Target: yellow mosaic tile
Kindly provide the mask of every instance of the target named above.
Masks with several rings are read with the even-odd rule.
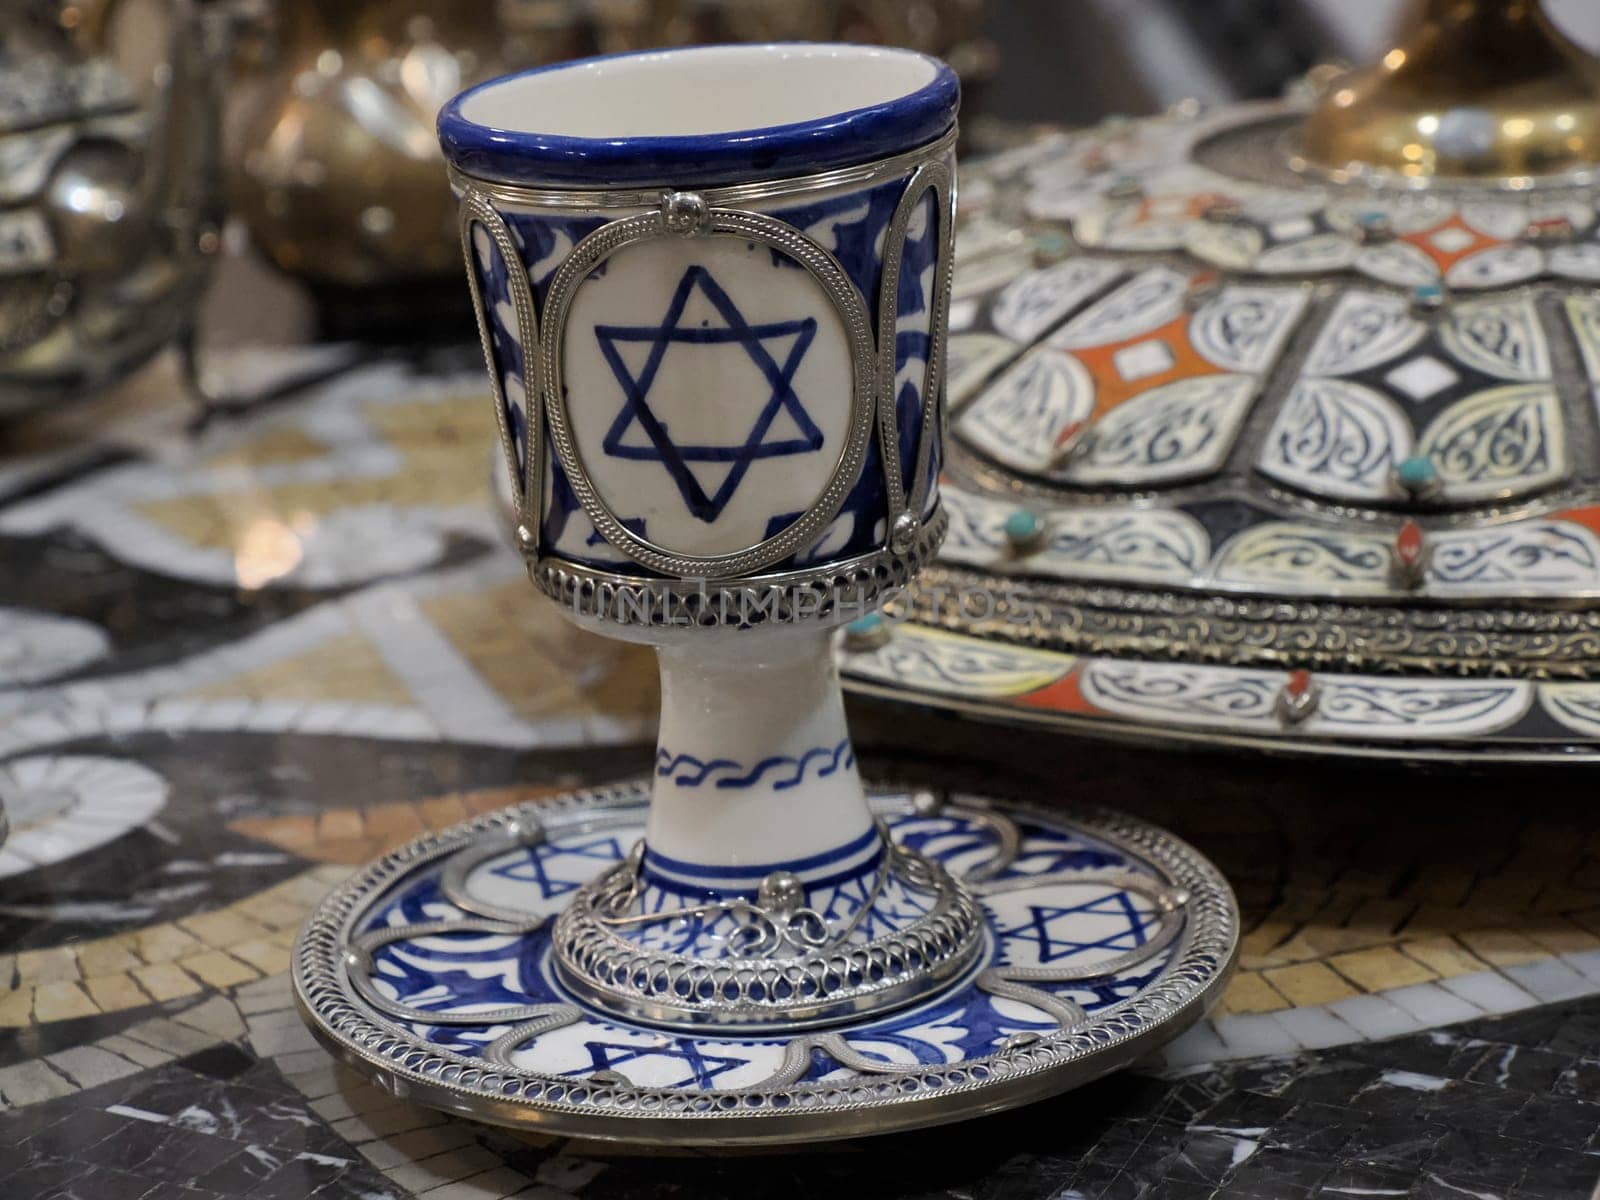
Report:
[[[404,802],[378,805],[364,810],[365,828],[368,835],[380,841],[380,853],[411,840],[425,831],[425,826],[420,813],[411,805]]]
[[[111,1012],[140,1007],[151,1002],[151,998],[143,992],[129,973],[114,973],[85,978],[84,986],[95,1003],[102,1011]]]
[[[147,963],[154,964],[166,963],[199,951],[202,947],[201,941],[193,935],[170,924],[163,924],[139,931],[134,935],[137,955]]]
[[[196,546],[231,551],[255,531],[274,526],[290,532],[337,510],[377,504],[442,507],[484,503],[487,484],[483,450],[494,438],[492,405],[486,394],[463,392],[455,395],[405,403],[368,405],[362,411],[403,459],[394,474],[380,477],[352,476],[333,480],[297,482],[233,493],[185,496],[137,505],[139,513]],[[247,443],[233,453],[247,456],[260,452],[258,443]]]
[[[1479,957],[1496,967],[1521,965],[1537,961],[1548,956],[1545,951],[1523,934],[1507,929],[1492,929],[1458,933],[1459,940]]]
[[[1376,992],[1432,981],[1437,978],[1436,973],[1392,947],[1380,947],[1331,957],[1327,962],[1330,967],[1365,991]]]
[[[52,982],[41,984],[34,989],[35,1020],[48,1021],[64,1020],[96,1015],[100,1011],[84,990],[76,982]]]
[[[327,444],[300,429],[290,428],[267,429],[255,434],[242,446],[205,458],[200,465],[206,469],[223,469],[235,467],[257,467],[305,462],[325,457],[330,449]]]
[[[33,988],[29,986],[22,986],[0,992],[0,1027],[20,1027],[28,1025],[31,1021],[34,1004]]]
[[[329,841],[359,839],[365,837],[365,826],[362,810],[353,808],[343,808],[323,812],[318,819],[317,828],[317,839]]]
[[[20,980],[27,983],[42,984],[78,980],[81,976],[76,955],[71,947],[64,946],[50,949],[22,951],[16,955],[15,964]]]
[[[161,1001],[195,994],[203,990],[198,982],[172,963],[160,963],[135,970],[131,973],[143,990],[154,1000]]]
[[[429,618],[516,713],[527,719],[576,716],[588,713],[624,718],[652,718],[657,711],[659,692],[654,654],[647,648],[593,635],[573,627],[552,604],[541,603],[525,582],[518,580],[487,590],[433,597],[422,605]]]
[[[260,977],[254,969],[235,958],[218,950],[180,960],[178,966],[215,988],[226,988]]]
[[[264,976],[275,975],[289,970],[291,959],[287,950],[265,939],[238,944],[230,948],[230,953],[235,957],[248,963]]]
[[[1289,1001],[1272,987],[1259,973],[1241,971],[1229,982],[1218,1011],[1222,1013],[1254,1013],[1276,1011],[1290,1007]]]
[[[76,948],[79,965],[85,978],[94,978],[128,970],[144,964],[134,953],[132,939],[117,937],[79,944]]]
[[[470,814],[465,804],[456,796],[446,796],[422,801],[417,807],[429,829],[438,830],[467,819]]]
[[[1531,940],[1552,954],[1572,954],[1600,948],[1600,937],[1571,921],[1564,918],[1546,918],[1526,925],[1523,930]]]
[[[1489,965],[1474,956],[1452,938],[1440,936],[1403,942],[1400,948],[1405,954],[1422,964],[1441,978],[1451,978],[1488,969]]]
[[[272,929],[279,929],[298,926],[305,916],[309,906],[289,898],[267,893],[239,902],[239,909],[253,919]]]
[[[208,946],[217,949],[225,949],[231,945],[261,937],[268,932],[261,924],[241,915],[232,908],[223,908],[215,911],[193,915],[181,919],[178,923],[180,927],[196,936]]]
[[[333,638],[307,651],[184,693],[187,698],[245,698],[260,701],[372,703],[402,706],[414,703],[414,696],[392,672],[367,639],[358,633]]]
[[[1358,994],[1357,990],[1346,980],[1326,965],[1319,962],[1309,962],[1270,969],[1262,972],[1267,981],[1296,1007],[1328,1004]]]

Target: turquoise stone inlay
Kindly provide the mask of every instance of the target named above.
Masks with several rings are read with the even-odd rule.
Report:
[[[1018,508],[1010,513],[1004,522],[1003,531],[1009,542],[1015,547],[1021,548],[1035,544],[1043,533],[1043,522],[1038,514],[1027,508]]]
[[[1396,478],[1403,488],[1413,493],[1420,493],[1435,485],[1439,479],[1437,469],[1431,458],[1424,456],[1411,456],[1400,462],[1396,469]]]

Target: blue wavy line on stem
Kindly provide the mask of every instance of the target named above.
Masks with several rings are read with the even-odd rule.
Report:
[[[774,780],[771,785],[774,790],[785,790],[800,785],[813,762],[821,762],[815,777],[825,778],[840,769],[854,767],[855,759],[848,736],[835,745],[815,747],[798,756],[770,756],[749,767],[730,759],[703,760],[688,754],[673,754],[664,749],[657,750],[656,775],[663,778],[670,777],[676,786],[695,788],[709,783],[720,789],[743,789],[755,786],[769,774],[786,771],[793,772],[787,777]],[[724,772],[720,778],[711,777]]]

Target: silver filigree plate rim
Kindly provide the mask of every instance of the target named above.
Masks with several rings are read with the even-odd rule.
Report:
[[[638,814],[648,803],[648,785],[641,780],[513,806],[419,838],[364,867],[325,898],[304,924],[295,945],[291,976],[296,1003],[313,1032],[329,1050],[393,1094],[486,1122],[565,1135],[652,1144],[764,1145],[873,1134],[946,1123],[1020,1105],[1071,1089],[1131,1063],[1192,1025],[1219,999],[1238,952],[1239,913],[1232,891],[1216,867],[1186,843],[1146,822],[1097,808],[1052,809],[964,792],[948,796],[950,804],[1022,815],[1042,823],[1080,830],[1153,867],[1169,885],[1188,892],[1187,917],[1173,961],[1155,986],[1092,1016],[1086,1024],[962,1063],[900,1074],[886,1096],[876,1082],[838,1082],[698,1093],[555,1078],[498,1066],[436,1047],[378,1013],[355,993],[342,969],[356,926],[400,877],[488,835],[501,836],[524,815],[543,825],[552,836],[585,832]],[[889,813],[912,806],[909,789],[874,788],[874,810]]]

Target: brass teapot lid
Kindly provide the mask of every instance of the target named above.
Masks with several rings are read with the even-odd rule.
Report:
[[[1539,0],[1425,0],[1411,29],[1377,64],[1334,80],[1300,130],[1305,163],[1339,177],[1393,176],[1406,181],[1497,179],[1522,185],[1587,178],[1600,163],[1600,60],[1576,45],[1553,25]]]

